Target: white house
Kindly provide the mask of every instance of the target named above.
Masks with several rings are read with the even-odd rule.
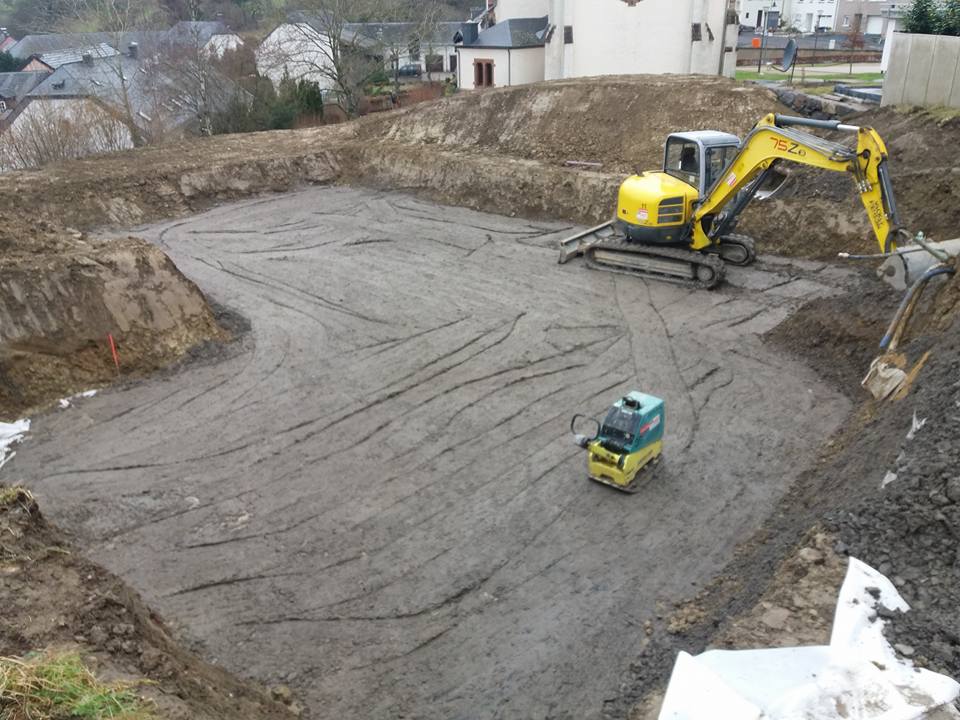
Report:
[[[542,80],[616,74],[688,74],[731,75],[735,72],[737,28],[730,0],[498,0],[493,11],[494,24],[481,30],[477,24],[466,23],[461,32],[459,86],[466,89],[520,84]]]
[[[341,44],[360,49],[367,55],[382,60],[386,71],[391,72],[395,67],[414,66],[422,73],[436,79],[451,76],[457,70],[457,56],[453,38],[461,23],[436,23],[427,33],[412,23],[387,22],[383,23],[347,23],[343,25]],[[323,91],[333,89],[331,52],[331,43],[327,34],[329,25],[302,15],[276,27],[262,42],[256,53],[258,72],[276,84],[286,75],[296,80],[304,79],[316,82]]]
[[[738,0],[737,7],[741,25],[762,28],[766,17],[768,29],[774,29],[781,26],[795,28],[803,32],[814,32],[817,28],[826,29],[834,29],[837,17],[838,0]]]

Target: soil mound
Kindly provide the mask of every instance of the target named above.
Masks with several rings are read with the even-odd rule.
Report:
[[[627,173],[658,167],[662,161],[663,144],[668,133],[687,130],[716,129],[741,135],[766,114],[785,111],[772,93],[760,87],[712,77],[642,76],[605,77],[547,82],[475,93],[463,93],[449,99],[418,105],[406,111],[369,118],[356,126],[358,139],[422,145],[499,154],[557,164],[568,160],[601,163],[603,172]]]

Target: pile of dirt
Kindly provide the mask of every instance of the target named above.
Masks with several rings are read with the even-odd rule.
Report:
[[[768,113],[785,111],[770,90],[715,77],[645,76],[639,75],[567,80],[505,88],[479,93],[463,93],[447,100],[422,104],[405,111],[370,117],[357,124],[357,137],[362,141],[421,145],[536,160],[552,164],[574,161],[601,163],[603,172],[621,174],[661,167],[664,140],[671,132],[710,129],[742,134]]]
[[[0,220],[3,230],[0,234],[0,366],[0,418],[11,419],[55,399],[123,377],[141,375],[173,362],[198,343],[227,339],[200,289],[181,274],[171,260],[155,246],[133,238],[109,241],[90,238],[80,232],[63,229],[43,220],[23,223],[6,213]]]
[[[956,441],[960,433],[960,327],[955,323],[935,346],[929,363],[909,400],[891,408],[901,416],[901,432],[893,445],[896,455],[886,475],[872,476],[860,501],[828,515],[827,524],[846,546],[847,551],[889,576],[913,609],[894,624],[891,638],[904,655],[910,656],[917,664],[954,677],[960,677],[960,617],[956,611],[960,603],[960,557],[957,540],[960,535],[960,445]],[[960,280],[953,280],[953,292],[960,286]]]
[[[113,575],[84,559],[59,531],[46,523],[34,499],[27,492],[0,487],[0,619],[0,656],[22,656],[33,651],[54,648],[78,652],[99,676],[112,680],[150,681],[137,686],[139,693],[154,703],[158,716],[170,720],[286,720],[302,713],[284,688],[276,688],[273,694],[288,703],[281,702],[251,683],[243,682],[187,652],[174,642],[162,619],[147,608],[138,595]]]

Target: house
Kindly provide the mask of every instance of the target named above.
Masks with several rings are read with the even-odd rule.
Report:
[[[229,31],[224,23],[217,21],[182,21],[165,30],[115,32],[65,33],[51,33],[28,35],[12,45],[9,51],[12,56],[25,62],[45,55],[49,56],[64,52],[75,52],[80,49],[106,45],[119,51],[135,43],[145,55],[153,55],[176,48],[200,48],[207,52],[222,54],[222,49],[238,46],[242,41],[239,36]]]
[[[807,33],[825,29],[833,29],[836,21],[838,0],[739,0],[737,7],[741,25],[762,29],[766,17],[768,30],[774,30],[781,27],[792,28]]]
[[[438,22],[425,29],[414,23],[402,22],[381,23],[350,23],[345,26],[346,31],[355,33],[368,41],[368,47],[377,51],[384,59],[388,72],[397,67],[413,65],[419,67],[422,73],[442,77],[451,76],[457,72],[457,59],[456,48],[453,38],[462,23],[456,22]]]
[[[9,73],[0,73],[0,131],[12,121],[19,108],[31,91],[47,77],[48,73],[44,72],[11,72]]]
[[[117,50],[105,43],[89,46],[79,46],[74,49],[53,51],[32,56],[22,70],[28,72],[52,72],[64,65],[80,62],[85,55],[91,55],[92,57],[103,58],[115,56],[119,54]]]
[[[902,0],[898,2],[889,2],[885,0],[840,0],[838,4],[836,32],[853,32],[858,31],[866,35],[886,37],[898,28],[898,23],[910,5],[910,0]]]
[[[0,27],[0,53],[7,52],[16,44],[17,40],[9,35],[6,27]]]
[[[737,25],[731,0],[498,0],[492,8],[488,27],[474,21],[463,24],[459,37],[460,70],[458,76],[460,87],[467,89],[521,84],[538,80],[621,74],[733,74],[735,70]]]
[[[476,23],[467,23],[458,50],[459,54],[457,83],[460,88],[479,88],[527,84],[545,80],[546,36],[549,24],[548,17],[544,16],[539,18],[512,18],[499,21],[483,30],[478,32]]]
[[[382,64],[387,72],[408,65],[417,65],[423,74],[450,76],[456,72],[457,56],[453,38],[461,23],[436,23],[426,32],[416,24],[399,22],[373,23],[336,23],[319,18],[299,14],[291,16],[265,37],[256,53],[258,72],[277,85],[285,77],[316,82],[323,91],[334,90],[332,66],[334,49],[329,37],[330,28],[337,27],[340,37],[336,47],[363,54],[373,63]]]

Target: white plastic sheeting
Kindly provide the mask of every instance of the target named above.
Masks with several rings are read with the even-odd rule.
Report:
[[[830,645],[746,651],[708,651],[696,657],[680,652],[659,715],[660,720],[715,720],[720,717],[742,720],[819,720],[842,718],[850,720],[915,720],[954,701],[960,693],[960,685],[951,678],[914,667],[911,662],[898,658],[883,635],[883,621],[876,612],[881,604],[889,610],[909,611],[909,607],[886,577],[860,561],[850,557],[848,571],[838,598]]]
[[[73,395],[59,400],[59,407],[62,409],[66,409],[70,407],[75,400],[83,398],[89,398],[94,396],[97,394],[97,390],[91,390]]]
[[[13,445],[19,443],[30,428],[30,420],[26,419],[22,419],[11,423],[6,423],[0,422],[0,468],[15,455],[15,452],[11,449]]]

